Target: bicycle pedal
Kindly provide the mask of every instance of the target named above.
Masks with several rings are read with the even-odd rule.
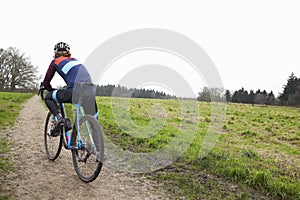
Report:
[[[51,131],[50,136],[55,137],[59,136],[60,134],[60,132],[52,132]]]

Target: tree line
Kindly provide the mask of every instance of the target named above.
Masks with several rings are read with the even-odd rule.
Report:
[[[97,85],[96,88],[96,96],[114,96],[123,97],[142,98],[148,98],[167,99],[172,99],[176,98],[175,96],[167,94],[164,92],[160,91],[156,91],[152,89],[151,90],[145,89],[139,89],[131,88],[129,89],[123,86],[118,85],[118,86],[107,84],[109,85]]]
[[[226,101],[231,102],[237,103],[254,104],[276,105],[278,105],[278,100],[275,96],[272,91],[268,93],[264,89],[262,92],[259,88],[255,93],[253,90],[250,90],[249,92],[243,88],[240,88],[242,89],[236,91],[231,95],[227,89],[226,94]]]
[[[287,80],[287,84],[283,85],[283,91],[277,98],[271,90],[269,93],[265,90],[258,89],[257,91],[251,90],[249,92],[242,87],[241,89],[231,92],[228,90],[225,91],[219,88],[212,88],[204,87],[199,94],[197,99],[200,101],[204,101],[208,102],[213,101],[224,101],[236,103],[253,104],[277,105],[292,106],[300,106],[300,78],[298,78],[292,73]]]
[[[228,90],[225,91],[219,88],[212,88],[204,87],[202,91],[203,92],[199,92],[198,100],[200,101],[204,101],[208,102],[213,101],[223,101],[236,103],[253,104],[278,105],[278,101],[273,92],[267,93],[266,90],[260,91],[262,90],[258,90],[255,92],[252,90],[249,92],[242,87],[242,88],[236,91],[232,92]]]

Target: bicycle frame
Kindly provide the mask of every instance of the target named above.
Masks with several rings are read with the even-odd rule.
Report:
[[[67,144],[67,145],[66,149],[70,149],[68,150],[75,149],[80,149],[82,148],[82,144],[80,132],[80,125],[79,118],[80,116],[84,116],[85,114],[81,106],[81,104],[77,103],[73,103],[73,106],[75,106],[75,119],[73,128],[75,125],[77,132],[77,146],[72,146],[72,139],[70,131],[65,131],[65,136]],[[92,143],[92,147],[96,146],[95,145],[93,139],[91,135],[91,132],[87,122],[85,122],[85,127],[89,137]],[[67,115],[65,111],[64,103],[60,103],[60,105],[64,111],[65,115],[64,118],[67,118]]]

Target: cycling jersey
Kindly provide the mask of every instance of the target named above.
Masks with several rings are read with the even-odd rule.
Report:
[[[43,82],[44,87],[49,91],[53,89],[50,83],[56,71],[63,78],[67,85],[67,89],[70,89],[74,87],[74,83],[77,82],[92,82],[91,78],[87,70],[84,65],[80,63],[77,59],[69,57],[60,56],[60,57],[54,59],[50,64]]]

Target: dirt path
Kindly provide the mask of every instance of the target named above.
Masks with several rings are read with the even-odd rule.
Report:
[[[43,140],[43,131],[44,121],[48,110],[43,106],[38,96],[34,96],[25,103],[19,117],[18,122],[9,135],[16,145],[11,152],[14,158],[15,167],[19,170],[15,173],[10,173],[3,184],[3,188],[14,192],[14,199],[139,199],[168,199],[168,195],[152,183],[140,177],[134,177],[130,175],[114,171],[104,166],[99,176],[94,182],[87,184],[82,182],[77,176],[72,163],[71,154],[68,150],[63,149],[59,158],[54,162],[47,159],[44,149]],[[75,190],[72,189],[76,186]]]

